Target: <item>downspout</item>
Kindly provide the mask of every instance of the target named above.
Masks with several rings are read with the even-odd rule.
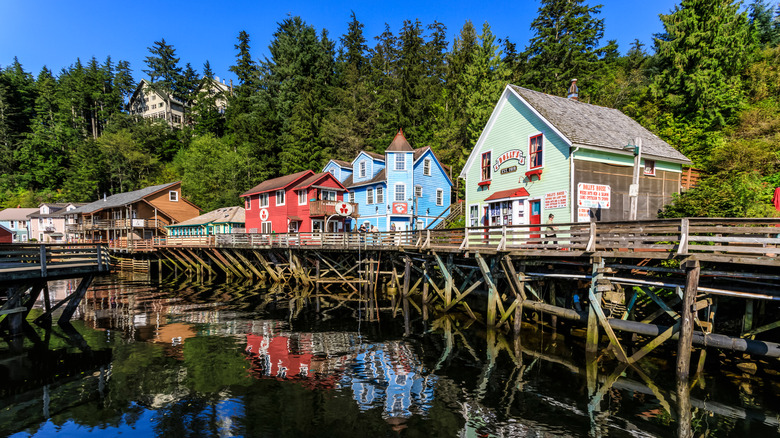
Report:
[[[576,152],[581,148],[578,145],[574,150],[570,152],[570,158],[569,156],[570,166],[570,190],[569,194],[571,202],[571,211],[570,222],[577,222],[578,220],[576,215],[577,211],[577,207],[574,202],[574,177],[575,173],[574,164],[574,156]]]

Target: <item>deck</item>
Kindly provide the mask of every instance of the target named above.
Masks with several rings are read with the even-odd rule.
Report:
[[[0,285],[15,281],[38,280],[49,280],[61,278],[79,277],[88,274],[95,274],[109,271],[108,260],[104,246],[97,244],[15,244],[11,245],[0,245]]]

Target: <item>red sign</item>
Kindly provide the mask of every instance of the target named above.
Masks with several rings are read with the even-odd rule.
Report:
[[[340,202],[335,205],[335,213],[341,216],[349,216],[353,213],[353,209],[352,205],[346,202]]]
[[[266,209],[261,209],[259,215],[260,219],[263,221],[267,221],[269,216],[268,210]]]
[[[510,150],[502,154],[497,158],[493,167],[494,172],[498,172],[499,169],[504,162],[511,160],[517,160],[520,165],[525,165],[525,157],[522,150],[516,149],[514,150]]]
[[[392,206],[392,209],[393,213],[398,214],[406,214],[407,212],[407,203],[401,202],[394,202]]]

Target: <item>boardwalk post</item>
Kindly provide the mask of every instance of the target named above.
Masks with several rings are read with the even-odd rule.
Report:
[[[588,316],[587,322],[586,343],[586,353],[594,354],[598,349],[599,334],[598,323],[598,319],[594,307],[594,303],[589,302],[593,300],[589,297]],[[603,264],[600,257],[594,257],[592,260],[593,265],[591,283],[592,283],[590,287],[593,288],[597,281],[599,264]],[[592,230],[595,227],[591,227]]]
[[[97,246],[96,244],[96,257],[98,266],[98,270],[99,272],[103,272],[104,270],[104,266],[102,260],[102,246],[98,244]]]
[[[42,244],[40,246],[40,259],[41,275],[43,278],[47,277],[47,267],[46,246]]]
[[[497,289],[490,272],[490,270],[485,261],[477,251],[475,257],[483,276],[483,278],[488,288],[487,327],[495,327],[498,296]]]
[[[681,321],[680,334],[678,343],[677,366],[677,375],[678,379],[687,381],[689,374],[693,332],[693,309],[698,287],[700,272],[700,266],[698,260],[690,260],[684,263],[686,274],[686,284],[683,297]]]
[[[73,296],[68,303],[62,313],[58,321],[60,323],[65,323],[69,321],[92,282],[94,275],[88,275],[82,279],[77,288],[73,293]]]

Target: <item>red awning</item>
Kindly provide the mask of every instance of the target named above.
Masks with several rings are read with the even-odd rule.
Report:
[[[527,197],[530,195],[525,188],[519,188],[517,189],[512,189],[496,192],[484,200],[487,201],[504,199],[515,198]]]

